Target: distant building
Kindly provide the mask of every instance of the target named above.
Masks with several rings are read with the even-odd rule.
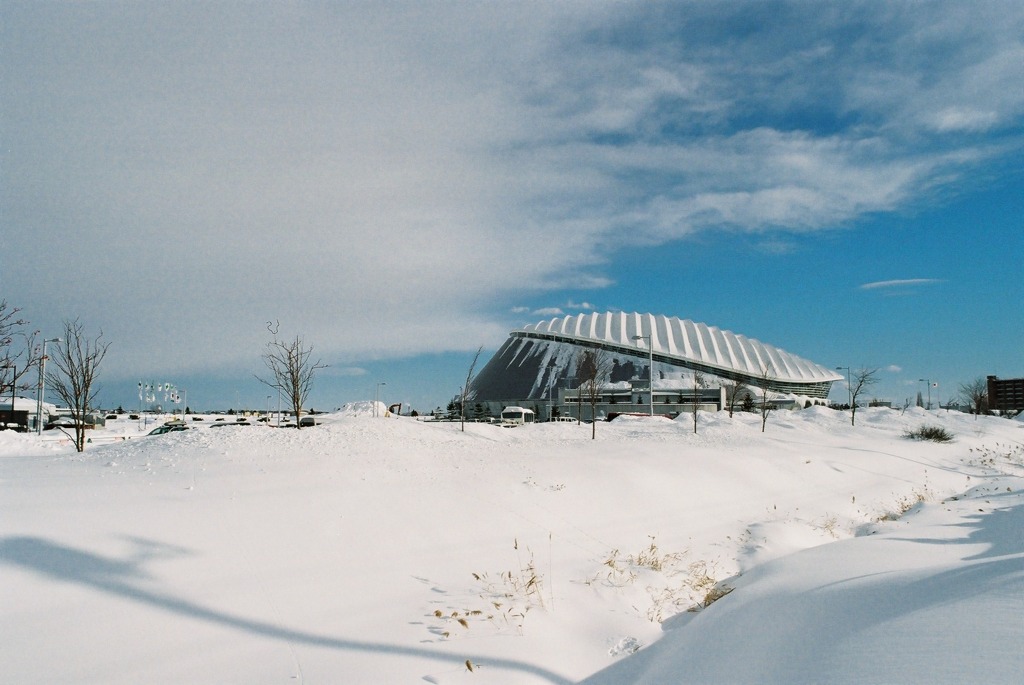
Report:
[[[703,408],[721,408],[724,401],[723,384],[739,383],[748,385],[759,398],[758,388],[765,380],[772,403],[781,406],[789,399],[802,407],[808,402],[826,404],[830,386],[843,378],[833,370],[756,340],[695,321],[651,314],[612,312],[567,316],[529,325],[511,332],[508,339],[473,381],[473,401],[497,414],[504,406],[514,405],[532,408],[540,421],[578,411],[581,405],[574,365],[578,355],[588,350],[604,351],[611,359],[610,377],[602,380],[598,413],[648,413],[653,385],[655,414],[673,414],[693,408],[694,400]],[[705,384],[695,399],[694,386],[696,375],[701,375]]]
[[[14,397],[13,406],[10,396],[6,398],[0,398],[0,418],[0,431],[7,423],[13,425],[20,422],[20,416],[17,420],[11,412],[27,412],[28,428],[36,430],[36,414],[38,406],[36,399],[20,397]],[[42,421],[45,426],[58,412],[56,405],[46,402],[42,402]]]
[[[1000,379],[990,374],[987,379],[988,406],[990,410],[1009,411],[1019,411],[1024,410],[1024,378],[1006,379]]]

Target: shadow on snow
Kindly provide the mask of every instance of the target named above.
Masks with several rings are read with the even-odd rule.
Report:
[[[382,643],[347,640],[293,629],[210,609],[190,601],[139,587],[138,582],[152,577],[143,567],[149,561],[156,558],[186,554],[187,550],[143,539],[131,538],[136,550],[123,559],[107,557],[54,543],[43,538],[14,536],[0,539],[0,563],[16,566],[59,581],[76,583],[106,593],[126,598],[163,610],[261,636],[289,642],[333,649],[380,653],[395,656],[417,657],[459,665],[464,664],[464,659],[453,655],[441,654],[424,649]],[[535,675],[557,685],[568,685],[571,681],[548,670],[531,664],[509,659],[481,659],[481,663],[490,667],[518,671]]]

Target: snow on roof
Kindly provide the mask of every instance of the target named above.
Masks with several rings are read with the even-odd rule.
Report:
[[[33,414],[37,411],[37,400],[29,398],[19,397],[15,397],[14,402],[14,411],[28,411]],[[48,414],[53,414],[57,413],[57,407],[53,404],[43,401],[43,411]],[[11,400],[9,396],[5,398],[0,398],[0,410],[11,410]]]
[[[717,368],[738,371],[757,377],[770,367],[772,377],[783,381],[804,382],[840,381],[843,377],[833,370],[787,352],[771,345],[706,324],[662,315],[619,312],[607,312],[565,316],[525,326],[520,330],[528,336],[553,337],[571,340],[589,340],[624,348],[648,350],[649,343],[655,354]]]

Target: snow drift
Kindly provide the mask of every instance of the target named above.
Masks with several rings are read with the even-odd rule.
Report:
[[[10,682],[146,683],[405,682],[455,683],[1016,682],[1024,668],[1021,654],[1024,564],[1022,489],[1024,424],[1003,419],[913,410],[863,409],[854,428],[847,414],[825,409],[773,413],[763,434],[758,415],[703,414],[694,435],[691,416],[672,421],[625,417],[596,428],[561,422],[516,428],[371,417],[367,404],[320,417],[322,425],[303,430],[234,426],[142,437],[136,422],[110,421],[80,456],[57,435],[28,436],[0,433],[0,579],[4,589],[0,670]],[[950,445],[907,440],[903,434],[924,424],[941,425],[957,436]]]

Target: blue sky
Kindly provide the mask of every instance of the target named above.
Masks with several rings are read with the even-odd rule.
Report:
[[[309,341],[326,364],[310,400],[315,409],[368,398],[385,381],[386,399],[429,410],[457,392],[476,348],[483,345],[482,365],[512,328],[558,315],[622,309],[690,318],[756,338],[828,366],[879,367],[878,396],[902,403],[931,379],[944,399],[961,383],[991,373],[1010,378],[1024,374],[1024,313],[1019,292],[1024,270],[1024,6],[1006,1],[969,3],[471,3],[75,3],[3,3],[0,58],[0,222],[0,293],[48,337],[72,316],[113,343],[100,377],[104,404],[133,406],[138,380],[175,382],[197,409],[265,405],[266,390],[256,380],[269,320]]]

